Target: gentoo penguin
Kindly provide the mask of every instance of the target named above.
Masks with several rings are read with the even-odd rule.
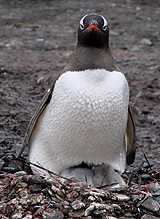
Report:
[[[128,164],[133,163],[135,156],[135,146],[134,142],[135,130],[134,125],[129,106],[129,87],[126,78],[116,65],[111,53],[109,46],[109,30],[107,21],[103,16],[96,14],[88,14],[81,19],[78,30],[78,42],[76,47],[69,59],[61,74],[57,77],[52,86],[47,92],[37,110],[30,121],[19,156],[20,156],[26,144],[29,146],[29,160],[33,163],[37,164],[37,162],[44,167],[58,174],[68,169],[83,164],[95,166],[98,168],[102,165],[108,165],[119,174],[125,170],[126,160]]]

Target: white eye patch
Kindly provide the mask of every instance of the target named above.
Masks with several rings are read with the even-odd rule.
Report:
[[[106,30],[108,25],[108,23],[106,19],[101,15],[100,15],[103,20],[104,24],[103,25],[103,29]]]
[[[84,27],[84,20],[87,15],[88,17],[88,14],[86,15],[85,16],[81,18],[80,23],[80,27],[83,31]]]

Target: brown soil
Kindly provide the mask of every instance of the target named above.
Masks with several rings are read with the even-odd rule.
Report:
[[[57,1],[19,1],[13,0],[11,1],[1,0],[0,9],[0,96],[0,157],[13,153],[18,153],[25,132],[29,121],[38,104],[56,76],[63,68],[69,55],[74,49],[76,45],[76,31],[80,19],[83,15],[93,12],[99,13],[106,17],[109,23],[110,31],[110,46],[118,67],[124,72],[128,80],[130,87],[130,102],[136,127],[137,143],[137,153],[135,165],[139,165],[144,159],[143,151],[145,153],[150,163],[160,167],[160,118],[159,114],[160,110],[160,51],[160,5],[159,1],[142,0],[142,1],[123,0],[107,1],[103,0],[97,1],[63,1],[65,0]],[[27,148],[24,154],[27,154]]]

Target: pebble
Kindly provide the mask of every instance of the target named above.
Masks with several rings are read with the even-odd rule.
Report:
[[[111,207],[116,211],[121,212],[121,207],[117,204],[111,204]]]
[[[79,218],[82,218],[84,215],[84,211],[82,210],[77,211],[69,212],[69,216],[72,218],[77,218],[75,219]]]
[[[45,184],[46,183],[45,180],[43,180],[40,176],[32,175],[24,175],[23,177],[23,181],[29,184]]]
[[[147,38],[143,38],[140,42],[141,44],[148,45],[152,45],[152,44],[151,40]]]
[[[60,197],[64,197],[63,192],[62,194],[62,189],[59,188],[53,185],[52,184],[51,190],[55,193],[59,195]]]
[[[1,158],[0,163],[0,172],[3,167],[5,163]]]
[[[21,219],[32,219],[33,218],[32,215],[26,215],[26,216]]]
[[[12,167],[4,167],[1,169],[5,172],[14,173],[18,171],[18,168]]]
[[[158,212],[160,208],[159,209],[159,204],[155,199],[154,201],[153,197],[148,197],[146,200],[141,203],[141,207],[142,206],[146,209],[150,211],[157,212]]]
[[[123,216],[125,216],[125,218],[129,218],[132,219],[133,218],[131,213],[127,213]]]
[[[60,211],[55,211],[54,209],[48,208],[49,209],[45,209],[47,210],[43,212],[42,217],[44,219],[63,219],[64,217],[63,213]]]
[[[158,219],[160,217],[156,217],[152,215],[146,215],[146,214],[142,216],[141,219]]]
[[[87,186],[80,182],[76,182],[78,183],[70,183],[71,187],[71,190],[74,190],[78,192],[81,190],[83,190],[87,188]]]
[[[122,194],[113,193],[113,195],[112,200],[123,201],[129,201],[130,199],[130,197]]]
[[[43,76],[39,77],[37,80],[37,84],[39,84],[43,82],[45,77]]]
[[[105,213],[106,213],[106,210],[104,209],[100,210],[95,210],[94,209],[93,214],[98,215]]]
[[[88,192],[83,193],[83,196],[92,196],[96,198],[99,197],[103,198],[107,196],[108,197],[106,194],[107,193],[102,192],[102,193],[92,191],[88,191]]]
[[[99,210],[103,209],[107,209],[108,210],[112,209],[112,207],[110,205],[106,204],[97,203],[93,202],[92,204],[94,205],[95,209]]]
[[[21,219],[22,217],[22,213],[17,213],[13,215],[12,218],[13,219]]]
[[[141,176],[141,177],[143,180],[150,179],[151,176],[148,174],[144,174],[142,175]]]
[[[36,185],[30,185],[29,188],[30,189],[32,193],[40,192],[42,189],[41,185],[34,184]]]
[[[89,195],[88,200],[93,201],[97,200],[96,199],[94,196],[90,196]]]
[[[19,171],[13,174],[15,175],[22,176],[26,175],[28,174],[24,171]]]
[[[118,219],[116,217],[110,216],[106,216],[106,219]]]
[[[92,204],[85,210],[84,215],[85,216],[89,216],[92,212],[94,209],[94,205]]]
[[[105,204],[93,202],[94,203],[90,203],[92,204],[85,210],[85,214],[83,215],[88,216],[90,214],[91,214],[92,211],[95,210],[93,213],[96,214],[102,214],[106,212],[106,210],[108,211],[112,210],[113,212],[115,205],[114,207],[108,204]],[[118,209],[122,209],[119,207],[121,206],[116,205],[116,207],[118,206]]]
[[[76,200],[72,202],[71,205],[74,210],[78,210],[84,208],[85,206],[85,204],[79,200]]]

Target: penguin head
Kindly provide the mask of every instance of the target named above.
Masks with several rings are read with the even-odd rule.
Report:
[[[108,40],[109,42],[109,32],[108,23],[106,19],[101,15],[95,14],[89,14],[84,16],[80,21],[78,31],[78,44],[89,47],[108,47],[109,45]]]

